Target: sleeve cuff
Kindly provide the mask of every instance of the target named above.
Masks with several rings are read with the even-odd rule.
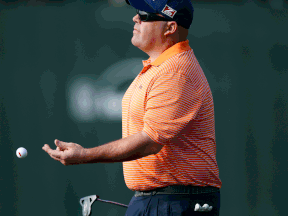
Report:
[[[154,135],[155,133],[146,123],[143,129],[144,132],[155,142],[161,145],[165,145],[165,143],[159,141],[159,135],[157,140],[157,136]]]

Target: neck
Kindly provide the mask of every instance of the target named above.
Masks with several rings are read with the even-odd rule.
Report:
[[[151,63],[155,61],[163,52],[171,47],[177,43],[179,42],[173,41],[168,41],[161,46],[162,47],[157,47],[157,50],[153,50],[148,52],[145,52],[149,55],[151,62]]]

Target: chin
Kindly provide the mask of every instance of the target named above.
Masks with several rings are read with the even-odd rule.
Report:
[[[134,46],[139,47],[140,44],[142,44],[138,42],[134,36],[133,36],[131,40],[131,42]]]
[[[134,46],[138,48],[144,52],[145,48],[146,47],[144,42],[138,37],[133,36],[131,40],[131,42]]]

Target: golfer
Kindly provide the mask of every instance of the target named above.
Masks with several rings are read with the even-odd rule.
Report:
[[[189,29],[192,23],[194,10],[190,0],[126,0],[127,4],[136,9],[136,15],[132,18],[135,24],[131,41],[134,46],[147,53],[149,59],[143,61],[143,68],[127,90],[122,101],[122,139],[92,148],[84,148],[78,144],[55,140],[56,150],[52,150],[46,143],[43,148],[51,157],[65,165],[96,163],[122,162],[125,182],[128,188],[135,192],[126,211],[126,216],[137,216],[202,215],[218,216],[220,209],[220,189],[222,185],[219,175],[219,170],[216,159],[215,125],[214,118],[214,107],[212,93],[204,73],[187,39]],[[205,212],[198,212],[196,207],[205,205],[211,208]]]

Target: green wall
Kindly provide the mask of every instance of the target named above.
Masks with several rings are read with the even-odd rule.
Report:
[[[103,199],[128,204],[134,193],[124,185],[122,163],[106,164],[92,164],[67,167],[52,159],[42,150],[42,146],[47,143],[55,150],[54,139],[76,143],[89,148],[122,138],[122,129],[121,120],[105,118],[88,121],[81,121],[74,118],[68,105],[70,100],[68,92],[75,79],[85,77],[95,84],[95,89],[104,88],[102,76],[110,72],[107,68],[115,64],[120,64],[130,59],[135,61],[148,58],[148,56],[130,43],[134,24],[132,18],[135,14],[135,10],[118,1],[110,1],[51,1],[47,3],[43,1],[17,2],[0,1],[0,214],[20,216],[31,215],[82,215],[79,200],[85,196],[96,194]],[[287,176],[287,157],[288,123],[287,119],[288,79],[288,22],[287,1],[274,1],[238,1],[234,3],[226,1],[203,2],[199,1],[193,2],[195,10],[194,20],[188,37],[190,44],[205,73],[213,93],[215,107],[217,159],[223,184],[221,191],[221,216],[266,215],[286,215],[284,190]],[[92,215],[124,215],[126,209],[97,201],[92,208]],[[17,158],[15,152],[18,147],[25,147],[28,151],[28,157],[24,159]],[[126,90],[133,76],[127,69],[127,81],[120,93]],[[121,88],[120,84],[109,84],[105,87],[118,94],[114,87]]]

